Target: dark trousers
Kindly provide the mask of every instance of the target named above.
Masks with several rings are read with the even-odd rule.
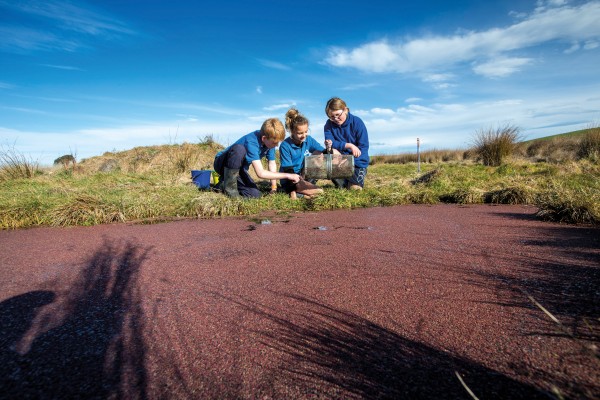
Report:
[[[241,196],[257,198],[261,197],[261,193],[256,184],[251,177],[246,169],[243,168],[243,165],[247,151],[243,145],[238,144],[232,146],[226,151],[215,157],[213,168],[222,178],[224,175],[224,169],[239,170],[239,175],[237,179],[237,183],[238,191]]]
[[[336,188],[347,188],[351,185],[357,185],[364,188],[364,180],[366,176],[367,172],[367,168],[355,167],[353,175],[350,179],[331,179]]]

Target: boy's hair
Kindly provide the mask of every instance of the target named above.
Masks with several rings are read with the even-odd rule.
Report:
[[[287,112],[285,116],[285,126],[288,131],[292,133],[297,125],[308,125],[310,121],[295,108],[290,108]]]
[[[271,118],[266,120],[265,120],[260,129],[261,135],[266,137],[267,139],[272,140],[279,142],[283,141],[285,138],[285,131],[284,127],[282,123],[279,119],[275,118]]]
[[[328,100],[326,104],[325,111],[326,114],[329,118],[329,112],[332,111],[343,110],[347,108],[345,101],[340,98],[336,97],[333,97]]]

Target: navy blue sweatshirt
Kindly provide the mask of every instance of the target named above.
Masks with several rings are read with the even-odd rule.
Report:
[[[352,154],[351,150],[344,148],[347,143],[351,143],[357,146],[361,151],[361,156],[354,159],[354,163],[356,167],[366,168],[369,163],[369,157],[368,152],[369,146],[368,133],[364,123],[359,117],[352,115],[348,111],[346,121],[340,126],[330,120],[325,123],[324,130],[324,134],[325,140],[332,140],[333,144],[333,148],[337,149],[341,154]]]

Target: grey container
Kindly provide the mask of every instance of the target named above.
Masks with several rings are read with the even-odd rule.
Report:
[[[327,179],[350,178],[354,172],[354,159],[353,155],[332,154],[322,154],[316,155],[306,156],[304,162],[304,177],[307,179]]]

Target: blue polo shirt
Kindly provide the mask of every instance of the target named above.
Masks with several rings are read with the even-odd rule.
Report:
[[[300,174],[304,165],[304,157],[310,155],[315,151],[319,151],[324,152],[324,147],[315,140],[311,136],[307,136],[306,140],[299,145],[296,145],[290,137],[286,138],[280,145],[279,149],[280,155],[280,171],[283,172],[285,168],[293,167],[295,173]]]
[[[261,140],[262,137],[260,129],[256,131],[252,132],[245,135],[239,139],[233,144],[217,154],[217,156],[229,150],[229,147],[240,144],[244,146],[246,150],[246,155],[242,167],[247,171],[253,160],[259,160],[265,156],[269,161],[275,161],[275,148],[269,149]]]

